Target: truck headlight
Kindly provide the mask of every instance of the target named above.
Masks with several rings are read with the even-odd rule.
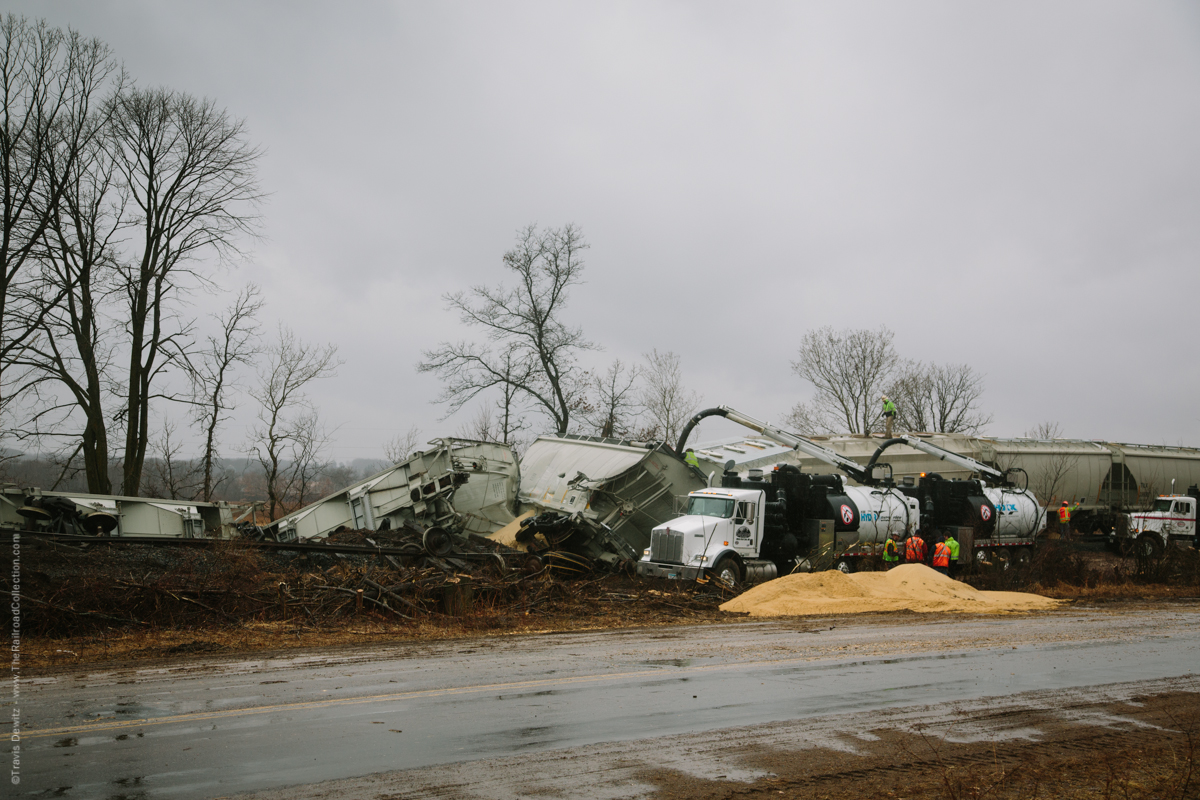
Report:
[[[650,550],[649,549],[645,549],[644,551],[643,549],[643,556],[647,558],[650,554]]]

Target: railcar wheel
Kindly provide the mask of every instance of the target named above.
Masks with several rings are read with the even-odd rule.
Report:
[[[731,556],[726,555],[718,559],[711,571],[713,576],[718,580],[731,588],[737,588],[741,585],[743,578],[740,566],[736,559]]]

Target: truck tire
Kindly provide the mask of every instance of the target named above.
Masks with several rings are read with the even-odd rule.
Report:
[[[1163,554],[1164,546],[1160,538],[1157,534],[1151,533],[1143,533],[1136,539],[1137,552],[1141,555],[1148,558],[1157,558]]]
[[[994,569],[1001,572],[1008,571],[1012,565],[1014,553],[1009,549],[1001,547],[996,549],[993,557]]]
[[[732,588],[737,588],[741,585],[743,578],[740,565],[736,559],[731,556],[727,555],[718,559],[711,571],[714,578]]]
[[[855,566],[853,560],[845,557],[838,559],[835,564],[835,569],[845,574],[852,574],[855,570]]]
[[[1023,547],[1016,550],[1014,556],[1014,562],[1016,566],[1023,568],[1028,566],[1032,558],[1032,551],[1028,548]]]

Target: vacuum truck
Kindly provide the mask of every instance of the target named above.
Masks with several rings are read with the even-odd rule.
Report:
[[[754,469],[743,475],[726,470],[719,485],[689,493],[685,515],[652,529],[649,543],[636,567],[639,576],[696,579],[707,573],[731,584],[761,582],[792,571],[797,565],[812,564],[819,554],[831,558],[838,569],[852,572],[858,558],[867,553],[860,542],[883,542],[890,533],[899,541],[915,530],[919,520],[918,502],[891,487],[846,486],[841,475],[810,475],[787,463],[766,472]]]
[[[1045,514],[1029,491],[1011,486],[1008,476],[984,464],[923,442],[915,437],[900,437],[884,442],[865,467],[813,441],[762,422],[723,405],[697,413],[684,428],[675,451],[682,453],[692,429],[705,417],[720,415],[756,431],[773,440],[828,463],[861,485],[847,485],[842,475],[809,475],[793,465],[780,465],[765,473],[755,469],[741,476],[728,464],[719,486],[690,493],[686,515],[654,528],[637,567],[640,575],[688,579],[707,574],[735,583],[767,580],[828,557],[833,567],[849,573],[860,567],[864,558],[877,556],[890,533],[899,542],[920,529],[928,536],[954,532],[966,553],[975,553],[978,561],[989,562],[991,552],[1025,558],[1037,532],[1045,527]],[[967,463],[978,473],[1005,485],[991,487],[978,480],[948,481],[934,475],[923,476],[919,483],[894,485],[889,465],[878,461],[884,450],[896,443],[909,444],[959,464]]]

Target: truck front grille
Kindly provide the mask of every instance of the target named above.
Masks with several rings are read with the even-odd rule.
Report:
[[[683,533],[669,530],[661,531],[655,530],[651,532],[650,553],[650,560],[659,563],[683,563]]]

